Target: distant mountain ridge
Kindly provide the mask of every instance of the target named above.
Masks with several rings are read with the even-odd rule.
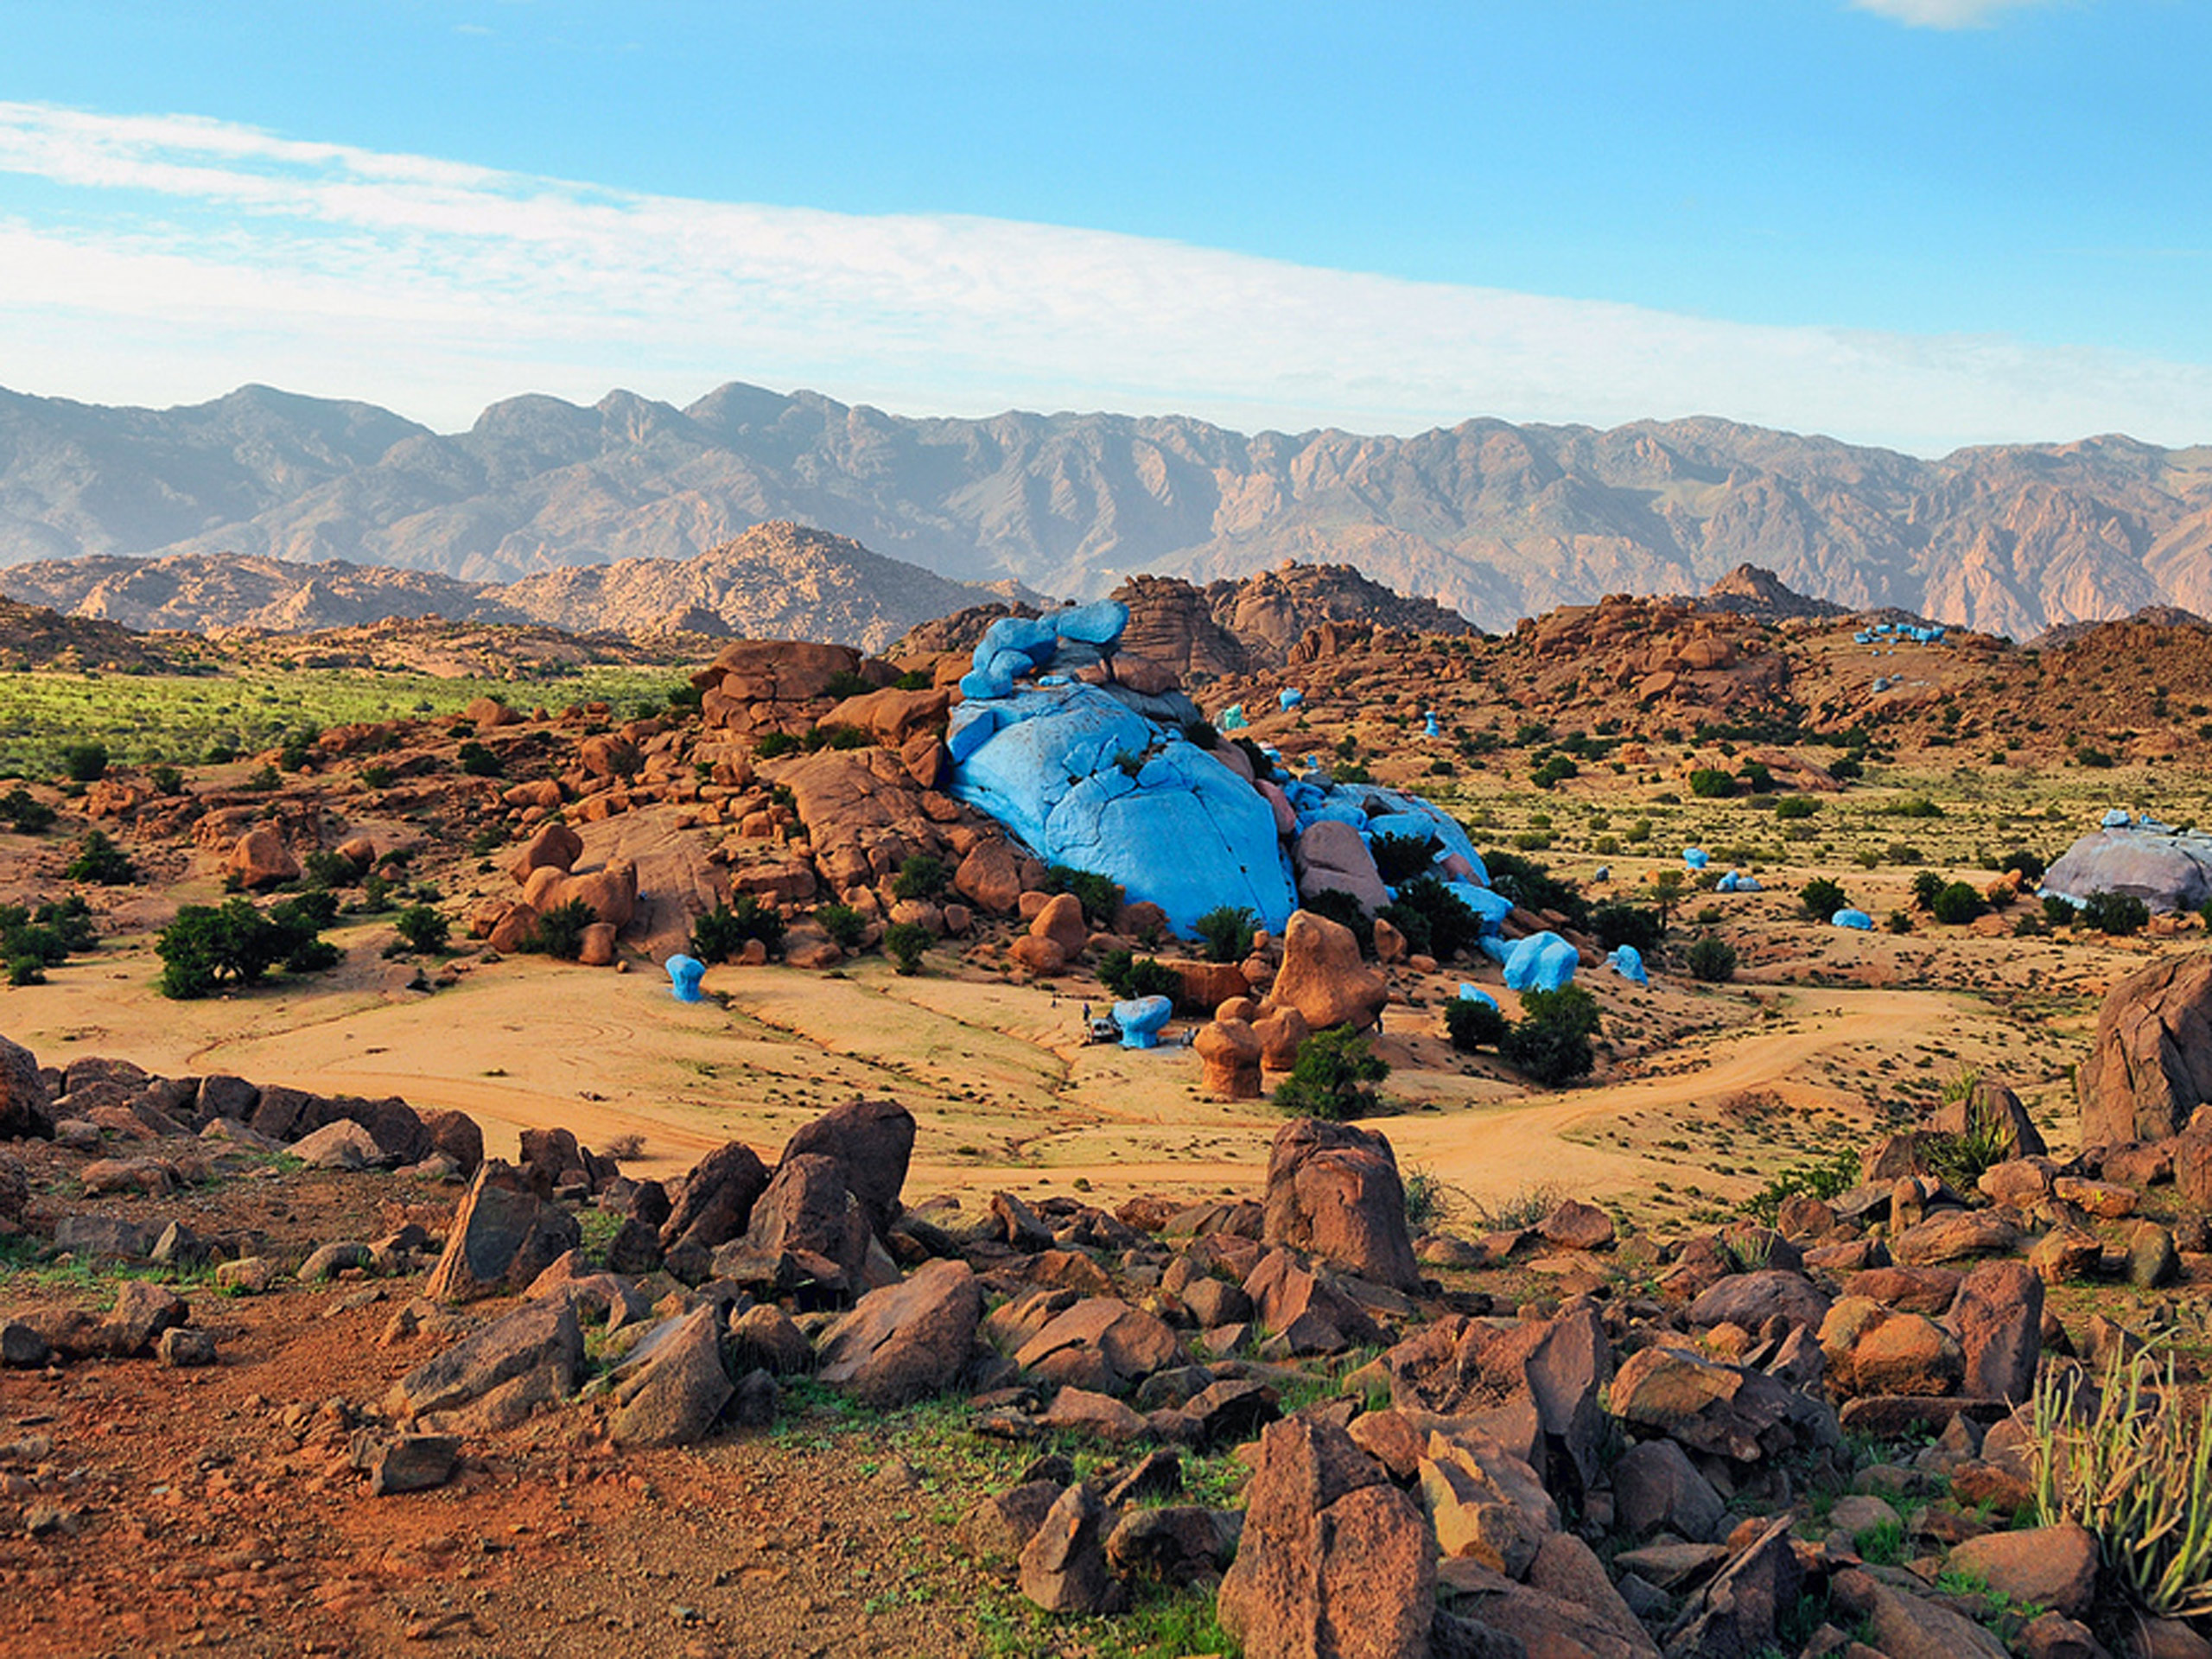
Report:
[[[440,435],[377,408],[248,387],[205,405],[163,411],[105,408],[0,392],[0,566],[90,554],[240,554],[315,563],[338,559],[488,583],[631,558],[689,559],[770,519],[810,524],[955,582],[1015,581],[1040,592],[1095,595],[1141,572],[1208,582],[1270,569],[1283,559],[1349,563],[1398,592],[1434,599],[1486,628],[1611,592],[1696,592],[1740,563],[1758,563],[1796,591],[1854,609],[1896,607],[2023,639],[2068,622],[2127,614],[2148,604],[2212,610],[2212,445],[2171,451],[2122,437],[1963,450],[1938,461],[1700,417],[1598,429],[1476,420],[1402,439],[1322,431],[1246,435],[1187,417],[1010,413],[983,420],[918,419],[733,382],[682,410],[618,391],[588,409],[537,395],[494,404],[466,434]]]
[[[572,633],[646,637],[673,632],[819,639],[876,651],[916,624],[989,599],[1004,589],[951,582],[918,567],[878,556],[846,538],[779,521],[759,525],[689,560],[643,559],[550,570],[502,586],[424,572],[334,561],[307,565],[263,556],[192,553],[136,559],[107,556],[29,563],[0,571],[0,592],[77,617],[121,623],[137,630],[308,632],[434,615],[458,621],[548,626]]]

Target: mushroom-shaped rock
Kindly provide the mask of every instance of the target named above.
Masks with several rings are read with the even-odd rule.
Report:
[[[1283,934],[1283,961],[1269,991],[1272,1002],[1295,1009],[1313,1030],[1347,1024],[1361,1031],[1376,1023],[1388,1000],[1388,986],[1382,976],[1362,963],[1357,939],[1350,928],[1302,909],[1292,915]]]
[[[1147,1049],[1158,1046],[1159,1033],[1173,1014],[1173,1001],[1164,995],[1150,995],[1114,1004],[1113,1017],[1122,1033],[1122,1046],[1126,1048]]]
[[[1201,1089],[1211,1097],[1227,1100],[1258,1099],[1262,1093],[1262,1042],[1251,1025],[1243,1019],[1217,1020],[1200,1029],[1193,1044],[1204,1065]]]
[[[688,955],[679,954],[670,957],[665,965],[671,980],[671,992],[676,1001],[687,1003],[698,1003],[706,1000],[700,988],[706,965],[699,960]]]

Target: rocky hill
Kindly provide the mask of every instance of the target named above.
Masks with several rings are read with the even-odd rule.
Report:
[[[0,590],[75,616],[106,620],[142,630],[239,628],[294,633],[429,616],[643,637],[671,632],[760,637],[819,637],[875,651],[912,624],[976,604],[984,591],[877,555],[845,538],[780,521],[759,525],[692,558],[641,558],[553,569],[505,587],[410,569],[333,560],[307,565],[265,555],[194,553],[137,558],[107,556],[31,563],[0,572]]]
[[[162,672],[176,671],[193,658],[198,641],[160,641],[114,623],[61,615],[52,608],[0,599],[0,668],[12,670],[37,668],[92,669]]]
[[[2151,603],[2212,608],[2212,446],[2171,451],[2122,437],[1964,450],[1936,461],[1701,418],[1597,429],[1477,420],[1402,439],[1331,431],[1246,435],[1185,417],[1007,414],[985,420],[916,419],[732,383],[683,410],[618,391],[588,409],[537,396],[493,405],[466,434],[437,435],[378,410],[248,388],[207,405],[164,411],[109,409],[0,393],[0,565],[83,555],[219,552],[393,566],[486,582],[630,558],[686,559],[772,518],[810,523],[959,582],[1014,580],[1046,591],[1096,595],[1141,569],[1205,582],[1272,569],[1281,559],[1350,563],[1398,591],[1428,595],[1488,628],[1611,592],[1693,592],[1749,560],[1800,591],[1859,610],[1891,607],[2024,639],[2055,624],[2122,615]]]

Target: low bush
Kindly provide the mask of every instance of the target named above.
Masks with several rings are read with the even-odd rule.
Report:
[[[1685,954],[1685,964],[1693,977],[1703,982],[1723,983],[1732,981],[1738,966],[1739,954],[1734,946],[1710,933],[1705,933],[1692,944]]]
[[[1374,835],[1369,844],[1379,874],[1386,885],[1395,887],[1427,870],[1440,844],[1433,836],[1385,834]]]
[[[1398,897],[1386,911],[1395,918],[1402,912],[1417,915],[1426,925],[1426,944],[1419,948],[1445,962],[1475,946],[1482,931],[1479,916],[1438,876],[1424,874],[1405,883],[1398,888]],[[1408,932],[1409,948],[1413,948],[1413,936]]]
[[[1116,1001],[1128,1001],[1152,995],[1179,996],[1184,985],[1180,975],[1150,957],[1139,957],[1125,948],[1105,952],[1096,966],[1099,981]]]
[[[2112,892],[2102,892],[2092,894],[2081,910],[2082,923],[2109,936],[2122,937],[2139,933],[2149,922],[2149,910],[2144,900],[2133,895]]]
[[[60,750],[63,774],[71,781],[82,784],[95,781],[104,776],[109,766],[110,753],[104,743],[94,741],[66,744]]]
[[[951,873],[944,860],[930,854],[910,855],[901,864],[893,883],[893,898],[902,902],[934,902],[943,895],[950,883]]]
[[[1457,997],[1446,1004],[1445,1022],[1448,1038],[1454,1050],[1468,1053],[1483,1048],[1497,1050],[1506,1035],[1509,1025],[1502,1011],[1492,1003],[1466,997]]]
[[[1051,894],[1071,893],[1077,897],[1085,915],[1094,926],[1103,928],[1110,926],[1121,906],[1121,888],[1109,877],[1059,864],[1048,868],[1043,890]]]
[[[131,884],[137,878],[134,863],[121,848],[101,830],[92,829],[83,837],[64,870],[66,879],[104,886],[121,886]]]
[[[1733,775],[1719,768],[1701,767],[1691,772],[1688,780],[1693,796],[1701,798],[1726,798],[1733,796],[1738,791],[1738,779]]]
[[[4,796],[0,796],[0,819],[16,833],[34,836],[42,834],[53,825],[57,815],[54,809],[39,801],[20,785],[10,788]]]
[[[1805,914],[1814,920],[1826,922],[1837,912],[1849,906],[1849,898],[1840,885],[1827,878],[1817,878],[1801,887],[1799,895]]]
[[[1314,915],[1338,923],[1351,930],[1359,943],[1363,955],[1372,956],[1374,949],[1369,915],[1356,896],[1340,888],[1324,888],[1301,897],[1299,906]]]
[[[502,775],[505,763],[495,752],[480,741],[470,740],[461,742],[456,752],[456,762],[466,775],[489,778]]]
[[[1346,1024],[1312,1034],[1300,1046],[1292,1071],[1274,1092],[1274,1105],[1289,1115],[1339,1121],[1362,1116],[1376,1109],[1378,1100],[1372,1086],[1389,1077],[1389,1065],[1373,1053],[1370,1042]]]
[[[1522,995],[1522,1018],[1512,1024],[1500,1046],[1503,1058],[1534,1080],[1554,1088],[1588,1074],[1594,1069],[1594,1052],[1591,1040],[1599,1031],[1599,1010],[1593,996],[1579,988],[1569,986],[1553,991],[1531,990]]]
[[[1611,901],[1593,907],[1589,913],[1589,930],[1608,951],[1626,944],[1646,956],[1656,951],[1663,942],[1665,922],[1658,911],[1622,901]]]
[[[1936,894],[1929,906],[1930,912],[1938,923],[1948,925],[1958,925],[1971,922],[1986,912],[1988,907],[1981,895],[1971,884],[1962,881],[1955,881],[1944,885]]]
[[[883,940],[884,950],[893,961],[895,971],[902,976],[912,976],[918,973],[925,952],[934,939],[928,927],[915,922],[893,923],[886,929]]]
[[[523,949],[574,962],[581,955],[584,931],[599,919],[589,902],[576,898],[543,912],[523,944]]]
[[[1193,921],[1193,931],[1204,945],[1206,960],[1217,963],[1240,963],[1250,954],[1257,929],[1257,916],[1248,907],[1222,906],[1204,913]]]
[[[817,906],[811,911],[812,919],[842,950],[850,952],[859,949],[865,937],[868,925],[865,917],[855,907],[842,903],[832,902]]]
[[[394,925],[401,940],[410,950],[423,953],[434,953],[445,949],[450,936],[450,922],[443,913],[428,904],[414,904],[402,910],[395,918]]]
[[[781,954],[786,925],[781,914],[752,893],[740,893],[729,903],[720,905],[697,917],[690,939],[690,953],[702,962],[722,963],[741,953],[749,941],[758,939],[771,957]]]

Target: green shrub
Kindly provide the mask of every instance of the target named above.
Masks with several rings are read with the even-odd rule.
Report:
[[[1508,1024],[1501,1010],[1491,1003],[1468,997],[1455,997],[1445,1005],[1445,1023],[1448,1038],[1453,1049],[1468,1053],[1481,1048],[1497,1049],[1506,1035]]]
[[[1611,901],[1593,907],[1589,913],[1588,929],[1608,951],[1626,944],[1645,956],[1657,951],[1663,941],[1666,924],[1658,911],[1622,901]]]
[[[1805,796],[1784,796],[1775,803],[1775,815],[1777,819],[1787,821],[1808,819],[1821,811],[1821,804],[1819,801]]]
[[[1916,907],[1925,910],[1932,908],[1936,898],[1947,885],[1941,874],[1932,870],[1922,870],[1915,877],[1910,888]]]
[[[0,822],[4,822],[16,833],[34,836],[42,834],[53,825],[57,815],[54,809],[36,799],[18,784],[0,798]]]
[[[0,968],[10,984],[21,986],[45,982],[45,968],[62,964],[71,954],[91,950],[98,941],[90,911],[82,895],[73,893],[32,910],[16,905],[0,906]]]
[[[157,764],[149,769],[147,779],[158,794],[172,796],[183,792],[184,782],[181,772],[173,765]]]
[[[1925,797],[1914,797],[1886,804],[1878,810],[1885,816],[1918,819],[1929,819],[1945,817],[1943,810]]]
[[[1935,897],[1929,907],[1934,918],[1940,924],[1949,925],[1962,925],[1972,921],[1986,912],[1988,907],[1981,895],[1971,884],[1962,881],[1954,881],[1943,886]]]
[[[1885,930],[1891,934],[1900,936],[1909,934],[1913,931],[1913,919],[1910,914],[1904,910],[1894,909],[1887,913],[1884,922]]]
[[[1193,921],[1193,931],[1205,946],[1205,959],[1217,963],[1233,963],[1243,961],[1250,953],[1257,928],[1257,916],[1248,907],[1222,906],[1204,913]]]
[[[834,702],[842,702],[849,698],[866,695],[876,689],[864,677],[855,671],[844,670],[832,674],[825,683],[823,695]]]
[[[1447,1217],[1452,1205],[1452,1192],[1433,1171],[1422,1166],[1409,1166],[1403,1179],[1404,1211],[1409,1232],[1417,1236]]]
[[[428,904],[415,904],[401,911],[395,919],[395,928],[407,948],[416,952],[431,953],[444,950],[450,935],[450,923],[443,913]]]
[[[137,879],[136,867],[123,849],[101,830],[92,829],[83,838],[64,870],[66,879],[105,886],[129,885]]]
[[[1395,887],[1428,870],[1440,844],[1433,835],[1403,835],[1383,833],[1374,836],[1368,845],[1379,874],[1386,885]]]
[[[769,760],[800,752],[804,746],[798,736],[780,732],[771,732],[761,734],[755,741],[755,758],[761,760]]]
[[[1531,772],[1531,783],[1539,789],[1551,790],[1560,783],[1580,775],[1580,767],[1574,760],[1564,755],[1554,754],[1549,757]]]
[[[1693,977],[1703,982],[1725,983],[1733,979],[1740,957],[1734,946],[1710,933],[1705,933],[1692,944],[1685,954],[1685,964]]]
[[[908,692],[930,690],[933,688],[934,681],[932,675],[924,671],[915,670],[901,673],[893,683],[893,689]]]
[[[1737,793],[1738,779],[1732,774],[1719,768],[1701,767],[1691,771],[1688,780],[1693,795],[1700,798],[1727,798]]]
[[[2149,920],[2149,910],[2144,900],[2133,895],[2113,892],[2092,893],[2080,912],[2082,923],[2108,936],[2129,936],[2140,931]]]
[[[2018,871],[2026,885],[2031,886],[2039,881],[2047,868],[2045,862],[2038,855],[2025,849],[2014,849],[2003,855],[1999,866],[2000,872]]]
[[[730,903],[720,905],[697,917],[690,937],[690,953],[702,962],[722,963],[741,953],[749,940],[759,939],[770,957],[781,954],[786,925],[781,914],[751,893],[739,893]]]
[[[925,952],[934,939],[928,927],[915,922],[892,923],[885,931],[883,944],[885,950],[893,962],[895,971],[902,976],[911,976],[918,973]]]
[[[1397,899],[1387,910],[1394,913],[1407,912],[1416,913],[1426,922],[1426,951],[1446,961],[1475,945],[1481,933],[1481,918],[1442,880],[1435,875],[1421,875],[1399,887]]]
[[[1346,1024],[1312,1034],[1300,1046],[1291,1072],[1274,1090],[1274,1104],[1289,1115],[1339,1121],[1357,1117],[1374,1109],[1378,1101],[1372,1086],[1389,1077],[1389,1065],[1373,1052],[1370,1041]]]
[[[1099,981],[1116,1001],[1128,1001],[1152,995],[1165,995],[1173,999],[1181,995],[1184,983],[1179,974],[1150,957],[1139,957],[1125,948],[1105,952],[1096,966]]]
[[[244,897],[233,897],[219,907],[185,906],[160,936],[156,948],[164,964],[156,987],[164,996],[182,1001],[208,995],[226,985],[251,986],[280,963],[291,972],[314,972],[334,964],[339,958],[337,949],[318,937],[320,926],[327,925],[332,914],[304,895],[259,912]]]
[[[851,953],[860,948],[867,931],[867,920],[856,908],[842,903],[833,902],[817,906],[811,912],[813,921],[842,950]]]
[[[1185,741],[1202,749],[1211,751],[1216,748],[1220,741],[1220,734],[1211,721],[1200,718],[1184,722],[1181,730]]]
[[[704,689],[687,682],[677,683],[666,695],[666,703],[671,711],[677,713],[696,710],[702,707]]]
[[[456,752],[456,760],[461,771],[467,775],[489,778],[502,775],[505,763],[495,752],[480,741],[470,740],[461,742]]]
[[[2044,920],[2053,928],[2076,925],[2082,920],[2082,910],[2068,899],[2056,893],[2044,896],[2041,901]],[[2212,901],[2208,901],[2208,909],[2212,909]],[[2208,925],[2212,925],[2212,920],[2208,920]]]
[[[380,790],[390,788],[396,775],[391,766],[382,763],[372,763],[362,767],[359,775],[360,781],[367,789]]]
[[[1554,1088],[1588,1074],[1595,1067],[1592,1039],[1599,1030],[1599,1012],[1594,998],[1579,988],[1569,986],[1553,991],[1531,990],[1522,995],[1522,1018],[1511,1025],[1500,1047],[1504,1058],[1535,1081]]]
[[[800,747],[807,753],[817,753],[823,750],[850,751],[872,747],[874,741],[869,733],[858,726],[840,722],[818,725],[810,730],[801,741]]]
[[[1084,914],[1095,927],[1109,927],[1121,906],[1121,889],[1109,877],[1059,864],[1048,868],[1043,890],[1050,894],[1071,893],[1077,897]]]
[[[60,751],[63,773],[69,780],[79,783],[89,783],[104,777],[110,762],[109,751],[102,742],[93,741],[65,744]]]
[[[1743,1205],[1745,1216],[1770,1226],[1776,1221],[1781,1204],[1790,1198],[1802,1193],[1824,1200],[1839,1196],[1860,1184],[1860,1166],[1857,1151],[1847,1148],[1822,1160],[1798,1163],[1783,1169]]]
[[[589,902],[579,898],[542,912],[521,948],[564,960],[575,961],[581,954],[584,931],[600,919]]]
[[[1375,919],[1379,922],[1386,921],[1398,931],[1403,938],[1408,955],[1433,955],[1433,941],[1430,918],[1425,912],[1402,901],[1392,901],[1376,911]]]
[[[1849,899],[1844,889],[1837,883],[1827,878],[1816,878],[1800,889],[1800,899],[1806,915],[1817,921],[1827,922],[1838,911],[1849,907]]]
[[[1755,794],[1770,793],[1775,786],[1770,769],[1763,763],[1754,761],[1746,763],[1738,770],[1738,778],[1743,785]]]
[[[950,883],[951,872],[943,859],[926,854],[915,854],[904,860],[893,882],[893,897],[901,902],[933,902],[943,895]]]

